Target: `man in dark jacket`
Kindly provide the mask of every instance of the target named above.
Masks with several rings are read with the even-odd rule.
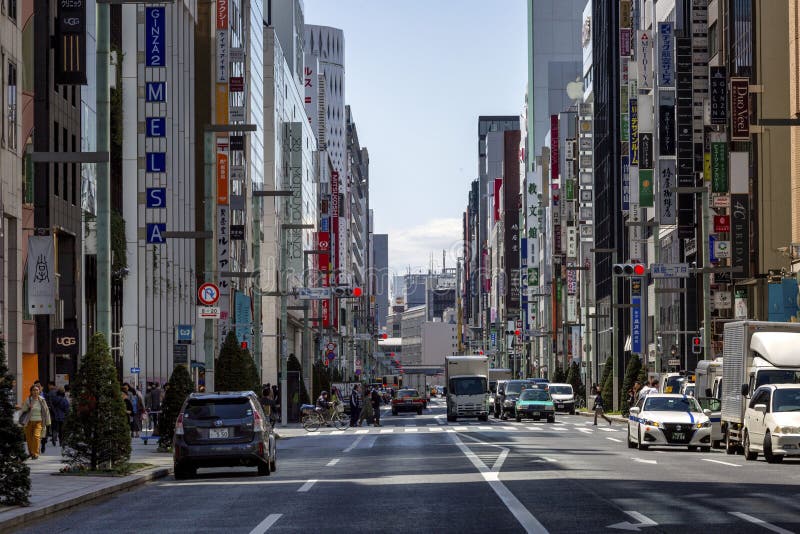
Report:
[[[65,392],[62,388],[58,388],[53,396],[51,396],[50,407],[52,419],[51,424],[51,440],[54,447],[56,444],[56,439],[58,439],[58,444],[63,447],[63,424],[69,412],[70,406],[69,402],[66,398]]]
[[[380,421],[381,396],[378,391],[377,388],[373,388],[370,395],[370,399],[372,404],[374,415],[374,426],[378,427],[381,426]]]
[[[355,384],[352,389],[352,392],[350,398],[350,417],[351,415],[350,427],[357,427],[363,403],[363,399],[361,393],[360,393],[358,384]]]

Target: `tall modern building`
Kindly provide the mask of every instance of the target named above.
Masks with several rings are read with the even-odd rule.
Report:
[[[196,193],[203,181],[196,181],[196,98],[194,81],[196,66],[195,37],[197,14],[193,5],[179,1],[167,7],[151,7],[123,6],[121,14],[121,61],[122,113],[121,183],[122,215],[125,221],[127,272],[123,279],[122,296],[125,303],[121,328],[123,378],[132,383],[143,381],[167,381],[177,360],[174,350],[178,329],[195,330],[197,320],[196,292],[198,277],[195,240],[167,238],[166,232],[177,231],[191,232],[196,229]],[[185,358],[178,354],[177,364],[198,359],[197,344],[190,344]],[[141,369],[139,374],[128,373],[133,368]],[[158,37],[153,47],[153,35]]]
[[[381,330],[387,326],[387,317],[389,313],[389,304],[390,300],[389,287],[388,244],[388,234],[372,234],[372,251],[373,259],[372,266],[373,294],[375,298],[375,325],[376,329]]]

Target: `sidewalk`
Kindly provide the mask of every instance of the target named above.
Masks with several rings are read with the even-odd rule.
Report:
[[[151,464],[155,466],[124,477],[63,476],[58,474],[62,466],[61,448],[48,445],[44,454],[40,455],[39,459],[26,461],[31,470],[31,484],[30,507],[0,507],[0,532],[7,531],[13,527],[80,504],[130,488],[167,475],[172,468],[172,454],[156,453],[157,440],[149,440],[146,446],[137,438],[133,442],[130,462]]]

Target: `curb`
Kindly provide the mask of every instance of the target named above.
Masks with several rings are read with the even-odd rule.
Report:
[[[129,475],[136,478],[123,481],[117,484],[97,489],[88,490],[75,496],[59,502],[29,507],[19,507],[6,513],[15,514],[7,519],[0,519],[0,532],[13,527],[18,527],[24,524],[67,509],[77,506],[142,485],[148,482],[165,477],[170,473],[171,468],[156,468],[149,473]]]

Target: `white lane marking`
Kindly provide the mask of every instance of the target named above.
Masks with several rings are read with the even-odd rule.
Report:
[[[453,434],[452,438],[455,444],[470,461],[480,473],[497,495],[528,533],[546,534],[548,532],[545,528],[524,506],[508,489],[498,478],[498,473],[491,471],[459,438],[457,434]]]
[[[382,434],[394,433],[394,429],[390,428],[386,429],[381,429],[380,432]]]
[[[467,427],[465,426],[455,426],[452,428],[456,431],[466,431],[467,429]]]
[[[301,486],[298,490],[298,492],[308,492],[311,488],[318,480],[314,479],[310,479],[312,480],[309,480]]]
[[[517,427],[509,426],[501,426],[500,429],[507,431],[513,431],[517,430]]]
[[[360,429],[356,431],[355,434],[359,435],[364,434],[368,434],[370,430],[368,429]]]
[[[443,428],[439,427],[429,427],[429,431],[432,432],[443,432],[444,430]]]
[[[343,451],[344,453],[352,451],[355,447],[357,447],[360,442],[364,439],[364,435],[362,435],[355,439],[353,443],[345,449]]]
[[[782,528],[750,515],[740,512],[729,512],[730,514],[740,518],[751,523],[756,524],[768,530],[781,534],[793,534],[793,532]]]
[[[494,472],[498,473],[500,470],[509,453],[509,449],[503,448],[500,454],[493,465],[491,469]]]
[[[416,427],[405,427],[405,432],[407,433],[418,432],[419,429]]]
[[[606,439],[614,442],[621,443],[622,441],[622,440],[610,437],[607,437]]]
[[[326,464],[326,466],[331,467],[336,465],[340,460],[340,459],[336,458],[338,459],[333,459]]]
[[[330,435],[342,435],[346,432],[342,430],[337,430],[339,431],[334,431],[330,432]]]
[[[260,523],[253,529],[250,532],[250,534],[263,534],[281,518],[283,514],[279,514],[270,514]]]
[[[618,430],[612,428],[606,427],[599,427],[599,431],[600,430],[607,432],[617,432]]]
[[[712,462],[715,463],[728,466],[737,467],[742,467],[742,465],[713,459],[702,459],[702,461]]]
[[[608,526],[607,528],[638,531],[641,527],[656,526],[658,525],[658,523],[638,512],[634,511],[622,511],[638,521],[638,523],[632,523],[628,521],[622,522]]]
[[[632,457],[631,459],[637,462],[642,463],[653,464],[657,464],[657,461],[655,460],[648,460],[640,458]]]
[[[585,434],[589,434],[593,433],[593,430],[585,428],[577,428],[576,430]]]
[[[667,454],[667,452],[665,451],[652,451],[659,454]]]
[[[492,427],[488,426],[478,426],[478,429],[483,430],[491,430]]]
[[[541,457],[542,459],[543,460],[547,462],[553,462],[553,463],[557,462],[557,460],[550,458],[545,457]]]

